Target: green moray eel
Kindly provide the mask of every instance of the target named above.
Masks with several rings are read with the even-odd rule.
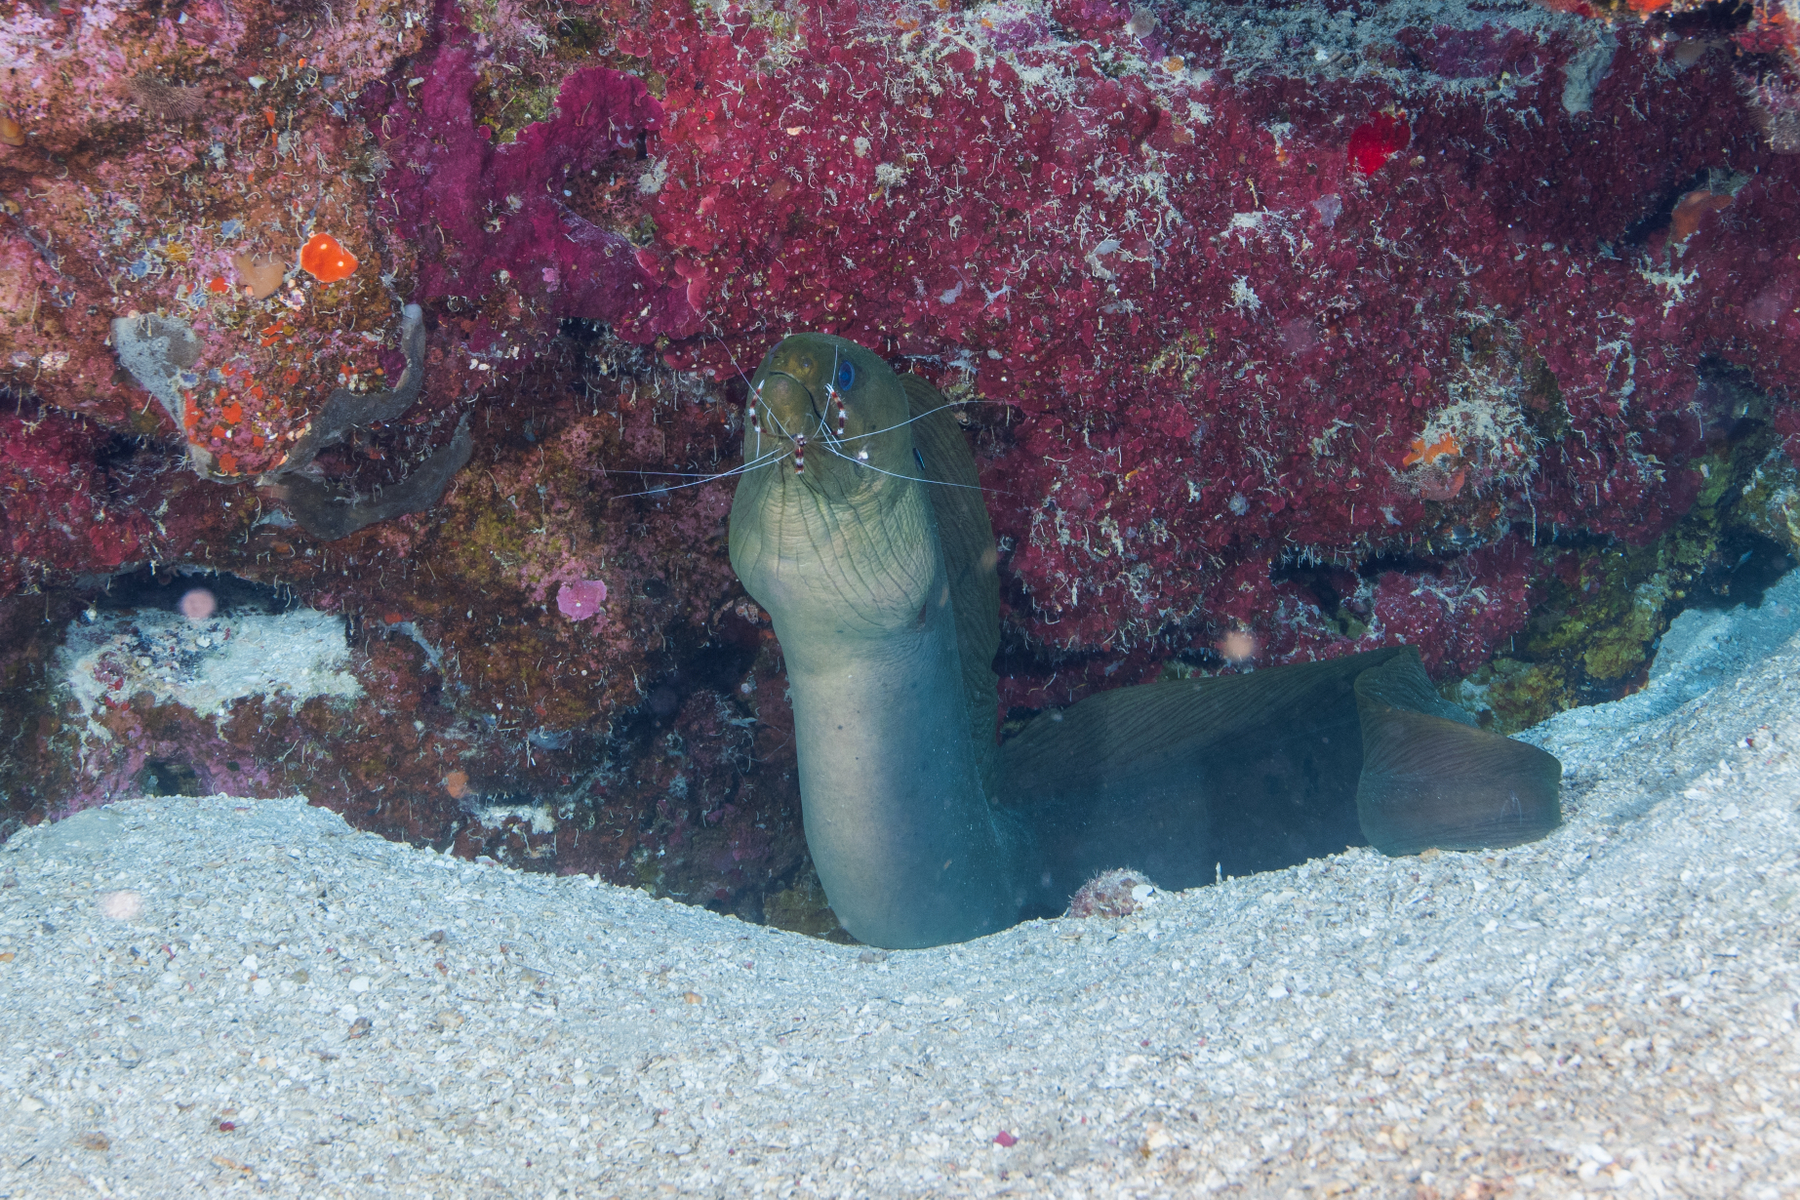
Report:
[[[1004,744],[997,743],[998,585],[994,542],[971,451],[938,392],[916,376],[898,376],[875,354],[841,337],[793,334],[770,351],[749,384],[744,459],[730,519],[730,560],[751,596],[769,612],[785,658],[793,707],[805,836],[828,900],[843,927],[862,942],[898,949],[962,941],[1061,910],[1083,882],[1105,869],[1129,866],[1174,889],[1210,882],[1224,864],[1236,872],[1282,865],[1365,841],[1389,854],[1516,845],[1558,826],[1561,763],[1541,750],[1485,731],[1434,694],[1415,649],[1400,647],[1234,676],[1123,687],[1038,717]]]

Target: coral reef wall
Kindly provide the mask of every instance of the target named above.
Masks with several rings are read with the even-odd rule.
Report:
[[[0,764],[11,823],[141,790],[301,791],[384,833],[560,871],[590,871],[757,917],[812,921],[778,647],[727,566],[723,530],[739,443],[743,372],[784,332],[817,327],[857,338],[962,400],[1000,542],[1006,603],[1003,702],[1028,711],[1165,671],[1220,670],[1409,641],[1454,694],[1502,726],[1631,688],[1680,604],[1745,595],[1797,543],[1800,445],[1800,114],[1792,18],[1782,7],[1216,3],[1135,7],[1096,0],[674,3],[143,1],[0,6],[0,708],[15,737]],[[227,645],[343,628],[353,689],[320,693],[286,679],[215,706],[162,681],[215,669]],[[219,607],[170,623],[196,586]]]

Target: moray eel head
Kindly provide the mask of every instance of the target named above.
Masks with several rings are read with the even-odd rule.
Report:
[[[786,625],[793,627],[799,644],[801,627],[881,635],[914,621],[942,571],[931,529],[931,507],[920,480],[923,469],[913,441],[907,392],[883,360],[852,342],[824,333],[790,335],[770,351],[752,379],[746,414],[745,466],[732,507],[730,557],[747,590]]]
[[[920,473],[911,461],[912,439],[906,425],[909,414],[907,398],[896,377],[884,362],[863,347],[836,336],[809,333],[789,336],[770,351],[752,380],[746,458],[750,462],[772,453],[780,455],[790,473],[813,490],[841,502],[893,475],[915,476]]]

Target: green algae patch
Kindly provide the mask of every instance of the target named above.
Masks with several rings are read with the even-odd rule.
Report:
[[[1791,554],[1800,555],[1800,473],[1783,448],[1777,445],[1751,470],[1749,479],[1743,484],[1736,504],[1745,523],[1753,530],[1782,546]]]
[[[1510,653],[1443,687],[1444,697],[1476,714],[1487,728],[1515,733],[1569,708],[1617,699],[1643,688],[1662,636],[1678,613],[1695,604],[1725,606],[1757,600],[1756,571],[1739,580],[1739,569],[1759,555],[1779,571],[1783,551],[1800,554],[1800,476],[1765,426],[1738,441],[1722,443],[1691,466],[1701,477],[1693,506],[1666,534],[1640,547],[1620,543],[1580,546],[1555,543],[1539,546],[1533,586],[1536,602],[1526,629],[1515,639]]]
[[[1562,669],[1553,663],[1542,664],[1502,657],[1483,665],[1463,680],[1455,681],[1445,689],[1446,698],[1477,715],[1484,727],[1510,735],[1539,723],[1566,707],[1567,680]]]

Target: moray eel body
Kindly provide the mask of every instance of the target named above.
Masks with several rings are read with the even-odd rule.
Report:
[[[1484,731],[1434,694],[1414,649],[1403,647],[1237,676],[1123,687],[1038,718],[1003,745],[996,745],[998,592],[994,543],[972,456],[940,395],[916,376],[898,376],[864,347],[826,334],[795,334],[773,348],[751,381],[744,459],[730,521],[730,559],[748,591],[770,614],[789,670],[806,840],[827,897],[842,926],[862,942],[899,949],[965,940],[1065,908],[1070,895],[1098,871],[1129,866],[1174,889],[1288,864],[1365,840],[1388,853],[1513,845],[1539,837],[1559,824],[1560,762],[1540,750]]]

